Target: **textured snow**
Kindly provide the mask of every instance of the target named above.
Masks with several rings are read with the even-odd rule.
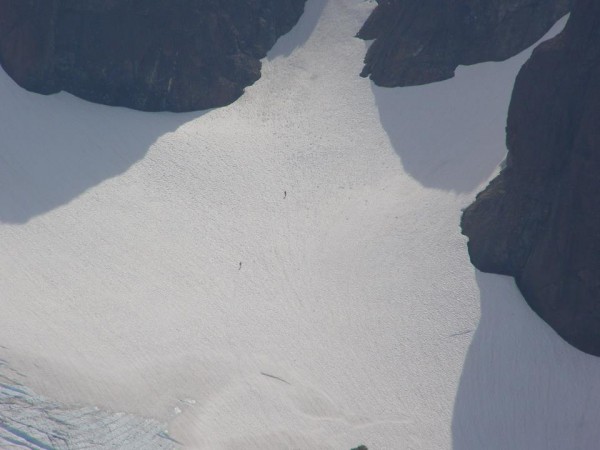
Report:
[[[0,111],[0,294],[0,357],[25,376],[21,383],[63,405],[89,405],[169,423],[170,436],[192,449],[348,449],[365,443],[370,449],[595,449],[600,437],[600,362],[567,346],[529,310],[510,279],[477,273],[469,263],[465,240],[459,231],[460,212],[494,173],[505,154],[504,124],[513,81],[528,52],[505,62],[459,69],[455,80],[409,89],[381,89],[358,77],[367,43],[353,38],[375,3],[358,0],[308,1],[306,14],[292,32],[281,39],[264,63],[263,77],[233,106],[194,114],[149,114],[89,104],[64,94],[44,98],[18,89],[3,73],[0,78],[3,107]]]
[[[165,425],[153,420],[141,418],[122,413],[110,413],[94,407],[70,408],[39,396],[13,379],[16,376],[23,377],[0,362],[0,449],[56,450],[111,449],[133,450],[168,449],[178,448],[165,430]]]

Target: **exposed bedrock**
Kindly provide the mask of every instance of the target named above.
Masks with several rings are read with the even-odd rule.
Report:
[[[362,76],[369,76],[378,85],[387,87],[417,85],[439,81],[453,77],[457,65],[468,65],[486,61],[501,61],[513,56],[534,43],[543,36],[558,19],[568,12],[572,0],[378,0],[378,5],[360,31],[358,37],[368,40],[374,40],[366,55]]]
[[[567,341],[583,351],[600,356],[600,5],[597,0],[576,0],[567,26],[560,35],[537,48],[518,76],[510,105],[507,129],[507,144],[509,151],[506,167],[465,212],[462,221],[463,233],[469,237],[469,250],[472,262],[481,270],[514,276],[521,291],[532,308]]]
[[[149,110],[189,111],[226,105],[237,99],[245,88],[260,78],[261,60],[280,36],[292,28],[303,12],[305,0],[0,0],[0,62],[9,75],[21,86],[31,91],[48,94],[63,90],[93,102]]]

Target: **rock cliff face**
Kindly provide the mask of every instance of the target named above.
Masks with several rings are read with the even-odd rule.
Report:
[[[508,158],[506,167],[500,174],[465,212],[462,221],[463,232],[469,237],[469,249],[472,261],[480,270],[512,275],[531,307],[566,340],[583,351],[600,356],[600,44],[600,3],[596,0],[576,0],[569,22],[562,34],[538,47],[517,78],[509,112],[507,131]]]
[[[555,22],[569,10],[571,0],[378,0],[378,5],[357,36],[367,40],[375,39],[367,53],[362,76],[369,76],[377,85],[392,87],[424,84],[451,78],[458,65],[468,65],[486,61],[497,61],[509,58],[532,44],[544,35]]]
[[[142,110],[188,111],[225,105],[237,99],[246,87],[260,78],[260,60],[280,36],[290,30],[303,12],[305,0],[0,0],[0,62],[9,75],[21,86],[32,91],[48,94],[64,90],[91,101],[111,105],[125,106]]]

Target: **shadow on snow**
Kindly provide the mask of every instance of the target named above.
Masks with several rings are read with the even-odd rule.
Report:
[[[516,63],[512,59],[509,63],[491,63],[460,69],[454,79],[423,86],[400,88],[383,88],[371,84],[382,126],[389,138],[390,143],[400,158],[406,172],[425,187],[464,193],[473,191],[488,179],[506,154],[505,139],[505,126],[510,94],[518,68],[523,61]]]
[[[279,38],[275,46],[267,53],[267,60],[273,60],[279,57],[287,57],[296,49],[303,46],[312,34],[320,18],[327,0],[308,0],[305,5],[304,12],[296,26],[289,32]]]
[[[33,218],[69,202],[85,191],[105,180],[123,173],[144,156],[155,141],[161,136],[176,129],[199,114],[144,113],[126,109],[95,105],[75,98],[67,94],[43,96],[27,92],[18,87],[4,72],[0,70],[0,90],[3,100],[3,107],[0,111],[0,221],[7,223],[24,223]]]
[[[452,429],[454,450],[485,450],[528,449],[533,450],[596,449],[600,440],[600,358],[589,356],[568,345],[526,305],[511,278],[477,272],[477,280],[481,294],[481,319],[466,357],[454,407]]]
[[[69,202],[90,188],[125,172],[134,164],[142,159],[156,140],[206,112],[180,114],[166,113],[145,113],[127,109],[95,105],[64,94],[47,97],[27,92],[19,87],[0,69],[0,90],[4,105],[0,112],[0,223],[23,223]],[[268,55],[269,59],[287,55],[304,44],[315,28],[325,4],[325,0],[309,0],[300,21],[288,34],[281,37]]]

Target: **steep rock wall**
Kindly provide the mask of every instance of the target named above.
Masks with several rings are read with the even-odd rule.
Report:
[[[524,296],[533,309],[566,340],[585,352],[600,356],[600,195],[600,32],[600,3],[594,0],[577,0],[566,28],[560,35],[537,48],[518,76],[510,105],[507,129],[507,144],[509,151],[506,168],[500,174],[465,212],[462,221],[463,232],[469,237],[469,250],[473,264],[482,270],[514,276]]]
[[[451,78],[458,65],[468,65],[486,61],[497,61],[507,59],[539,40],[553,24],[569,10],[571,0],[378,0],[378,5],[357,35],[366,40],[375,40],[367,52],[362,76],[369,76],[377,85],[390,87],[424,84]]]
[[[65,90],[89,101],[152,111],[158,110],[187,111],[226,105],[237,99],[246,87],[260,78],[260,60],[280,36],[290,30],[303,12],[305,0],[0,0],[0,62],[9,75],[21,86],[34,92],[49,94]]]

